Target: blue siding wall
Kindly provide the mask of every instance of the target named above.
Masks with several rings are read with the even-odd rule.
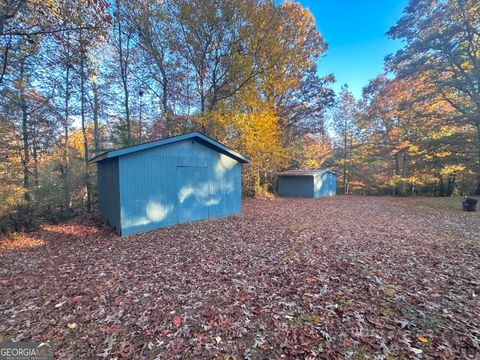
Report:
[[[118,158],[113,158],[102,161],[98,163],[97,179],[99,198],[99,209],[104,217],[110,225],[119,231],[120,229],[120,211],[119,192],[118,163]]]
[[[278,177],[278,194],[285,196],[310,197],[314,197],[313,186],[313,176],[288,176],[284,175]]]
[[[324,173],[315,175],[314,178],[314,191],[315,197],[331,196],[336,195],[336,175],[329,172]]]
[[[241,164],[232,158],[206,146],[198,140],[190,139],[129,154],[119,157],[121,224],[121,235],[126,235],[184,222],[208,218],[220,217],[235,214],[241,212]]]

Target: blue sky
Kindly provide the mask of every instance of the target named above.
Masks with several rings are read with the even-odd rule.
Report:
[[[338,91],[343,84],[347,84],[356,97],[360,97],[362,88],[367,84],[369,80],[383,71],[383,61],[385,56],[395,51],[401,47],[401,43],[386,38],[385,33],[400,17],[408,0],[299,0],[302,5],[309,8],[315,17],[318,29],[329,45],[327,55],[319,61],[319,74],[333,73],[337,80],[333,87]]]

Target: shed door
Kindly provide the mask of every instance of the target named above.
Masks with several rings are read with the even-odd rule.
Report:
[[[207,203],[210,193],[210,186],[207,167],[191,166],[178,166],[177,169],[177,219],[178,223],[182,223],[192,221],[208,218],[209,215]]]

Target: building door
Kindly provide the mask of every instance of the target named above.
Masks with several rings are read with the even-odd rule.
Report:
[[[210,184],[208,176],[208,167],[192,166],[178,166],[177,169],[176,179],[177,187],[177,219],[178,223],[183,223],[198,220],[205,219],[209,217],[207,202],[210,195]]]

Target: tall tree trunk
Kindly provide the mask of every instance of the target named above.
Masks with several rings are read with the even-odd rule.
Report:
[[[32,150],[33,166],[34,188],[34,189],[38,188],[39,183],[39,179],[38,158],[38,149],[37,134],[37,130],[36,123],[34,120],[32,123]]]
[[[345,129],[344,134],[344,150],[343,169],[343,186],[344,194],[348,196],[347,181],[347,149],[348,143],[347,132]]]
[[[402,177],[405,179],[407,176],[406,164],[407,162],[407,155],[406,151],[403,151],[402,170]],[[402,195],[405,196],[407,195],[407,184],[404,183],[404,185],[402,188]]]
[[[23,145],[22,152],[23,178],[24,196],[25,201],[31,201],[30,186],[30,171],[29,167],[30,163],[29,137],[28,128],[28,111],[26,99],[25,88],[25,63],[26,59],[22,58],[20,66],[20,102],[22,114],[22,143]]]
[[[94,152],[97,154],[100,150],[100,141],[99,128],[98,119],[99,107],[100,107],[99,103],[99,99],[98,88],[96,78],[93,78],[92,81],[93,103],[93,113],[94,135]]]
[[[203,75],[202,71],[199,71],[199,86],[200,104],[200,108],[201,114],[202,116],[205,112],[206,108],[206,98],[204,86],[204,82]],[[203,125],[204,127],[205,129],[205,125]]]
[[[70,208],[70,193],[69,178],[70,174],[69,161],[69,110],[70,88],[70,61],[68,61],[66,65],[65,88],[65,98],[64,121],[64,135],[63,170],[64,192],[64,210],[68,211]],[[69,55],[67,52],[67,58]]]
[[[480,119],[476,121],[477,135],[478,154],[477,175],[477,187],[476,185],[475,195],[480,195]]]
[[[130,116],[129,100],[128,77],[128,39],[127,44],[126,54],[124,54],[123,44],[122,29],[120,15],[118,15],[118,42],[119,56],[121,75],[122,84],[124,93],[124,102],[125,112],[127,131],[127,146],[132,144]]]
[[[139,93],[139,115],[138,134],[138,143],[142,143],[142,108],[143,104],[142,102],[143,94],[143,90],[140,90]]]
[[[443,177],[440,177],[439,188],[439,197],[447,196],[446,195],[446,189],[445,182]]]
[[[400,175],[400,168],[399,155],[398,151],[397,151],[394,156],[395,166],[395,175],[398,176]],[[400,185],[398,182],[395,186],[394,194],[397,195],[399,195],[401,191]]]
[[[131,145],[132,143],[131,128],[130,114],[129,103],[129,93],[126,76],[125,74],[125,80],[123,81],[124,95],[125,116],[126,116],[127,137],[127,145]]]
[[[8,60],[9,53],[11,44],[11,38],[9,38],[3,50],[3,58],[0,73],[0,86],[2,83],[7,70]],[[0,21],[0,35],[1,35],[3,31],[1,29],[1,20]],[[0,19],[1,19],[1,15],[0,14]]]
[[[446,192],[445,190],[445,196],[450,197],[453,195],[454,187],[456,179],[456,175],[454,174],[448,176]]]
[[[91,210],[91,186],[90,182],[89,161],[88,138],[87,134],[85,114],[85,66],[84,62],[85,52],[85,46],[83,38],[81,38],[80,69],[81,96],[81,115],[82,129],[84,144],[85,175],[86,188],[87,196],[87,211],[90,212]]]
[[[168,105],[168,80],[166,74],[166,72],[162,63],[162,67],[160,67],[160,69],[162,77],[162,104],[165,118],[166,132],[166,136],[171,136],[172,132],[170,120],[170,113]]]
[[[351,164],[352,159],[353,147],[353,135],[351,132],[349,138],[348,158],[348,162],[347,170],[348,168],[347,174],[348,172],[347,181],[347,195],[351,194],[350,193],[350,186],[352,178],[353,171],[352,166],[352,162]]]

